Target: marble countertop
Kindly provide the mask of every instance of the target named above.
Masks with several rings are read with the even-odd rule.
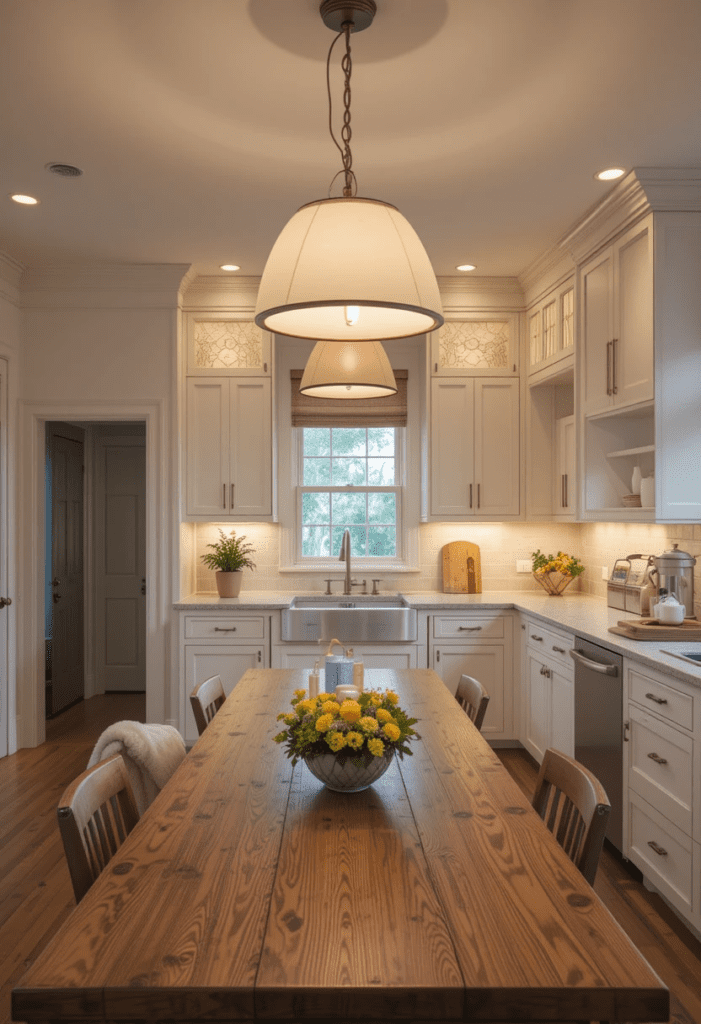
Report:
[[[677,655],[687,651],[701,653],[701,641],[641,641],[631,640],[608,632],[609,627],[628,616],[619,610],[608,608],[604,599],[573,593],[558,598],[525,591],[492,591],[476,595],[448,594],[437,592],[412,592],[403,589],[402,594],[412,607],[420,611],[514,609],[541,620],[547,625],[559,627],[639,662],[669,674],[701,688],[701,667],[680,659]],[[177,611],[274,611],[288,607],[294,595],[287,592],[248,592],[239,598],[222,599],[215,594],[194,594],[173,605]],[[307,592],[297,595],[324,598],[319,592]],[[394,596],[384,592],[380,597]],[[368,594],[363,599],[373,600]]]

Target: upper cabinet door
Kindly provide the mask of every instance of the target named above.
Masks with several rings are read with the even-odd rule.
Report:
[[[492,517],[517,516],[519,512],[519,481],[520,469],[519,446],[520,439],[519,422],[519,382],[515,380],[496,380],[478,379],[474,381],[475,391],[474,413],[475,435],[475,515]]]
[[[271,376],[271,337],[269,332],[261,330],[253,320],[239,319],[226,314],[205,312],[199,313],[190,312],[185,314],[185,330],[187,354],[187,375],[225,376],[235,372],[237,376]]]
[[[230,421],[231,456],[230,467],[230,513],[236,516],[270,516],[272,512],[272,448],[271,425],[271,383],[269,379],[231,378]]]
[[[221,518],[229,513],[229,496],[227,492],[229,481],[229,413],[229,380],[222,378],[190,378],[187,383],[186,436],[187,470],[186,497],[187,514]]]
[[[431,515],[458,516],[473,515],[476,498],[474,478],[474,380],[468,378],[456,379],[434,379],[431,383]]]
[[[519,313],[498,312],[490,315],[462,313],[460,319],[446,321],[441,328],[433,332],[430,337],[431,355],[431,374],[435,376],[468,375],[512,376],[518,372],[519,332]]]
[[[585,414],[591,414],[604,411],[612,405],[612,388],[611,353],[614,334],[613,311],[613,250],[610,246],[583,266],[581,273],[581,333],[584,349],[584,364],[583,401]]]

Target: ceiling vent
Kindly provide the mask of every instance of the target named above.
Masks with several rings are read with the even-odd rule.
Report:
[[[54,174],[65,177],[80,177],[83,173],[82,169],[75,166],[63,163],[49,163],[45,166],[47,170]]]

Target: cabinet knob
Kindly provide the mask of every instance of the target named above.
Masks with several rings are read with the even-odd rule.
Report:
[[[0,597],[0,609],[1,609],[12,604],[12,599],[8,598]],[[57,595],[54,595],[55,600]]]

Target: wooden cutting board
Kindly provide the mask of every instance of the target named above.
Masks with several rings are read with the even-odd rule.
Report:
[[[442,546],[443,593],[482,593],[480,553],[479,546],[470,542],[462,541],[456,541]]]
[[[617,626],[609,627],[609,632],[635,640],[690,641],[701,640],[701,622],[696,619],[687,618],[679,625],[664,624],[655,619],[645,618],[641,619],[619,620]]]

